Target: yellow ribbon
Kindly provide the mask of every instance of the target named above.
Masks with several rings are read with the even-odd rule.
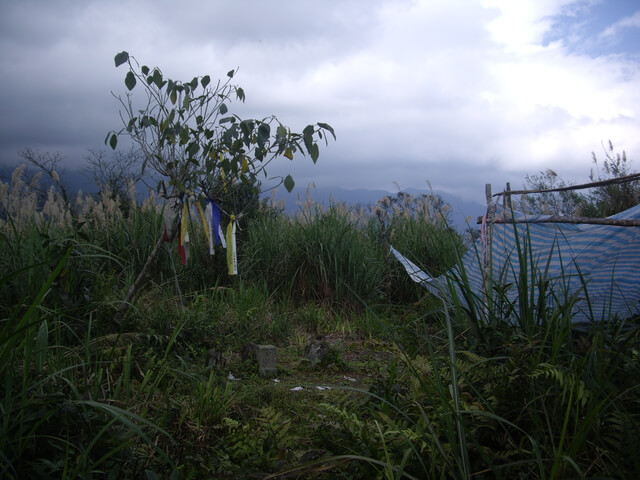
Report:
[[[227,227],[226,237],[227,249],[227,259],[228,271],[229,275],[237,275],[238,272],[237,267],[237,262],[236,241],[235,237],[236,229],[236,220],[235,215],[231,215],[229,223]]]
[[[207,238],[208,243],[209,241],[209,233],[208,224],[205,218],[204,213],[198,200],[194,200],[194,204],[195,203],[201,219],[203,224],[204,231]]]

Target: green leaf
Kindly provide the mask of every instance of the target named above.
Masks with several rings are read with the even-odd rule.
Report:
[[[334,129],[328,124],[326,123],[319,122],[318,125],[321,128],[325,130],[328,130],[332,135],[335,141],[336,140],[337,140]]]
[[[254,127],[254,122],[251,120],[243,120],[240,124],[241,130],[244,137],[250,137],[253,131]]]
[[[270,135],[270,128],[269,124],[265,123],[261,123],[258,127],[258,145],[262,145],[268,142]]]
[[[258,146],[254,151],[254,155],[257,160],[262,161],[263,161],[267,153],[267,149],[263,146]]]
[[[35,364],[37,372],[41,372],[43,368],[46,361],[47,356],[47,352],[49,345],[48,338],[49,334],[47,321],[43,320],[41,324],[36,339]]]
[[[129,56],[128,52],[124,51],[122,51],[116,55],[114,59],[115,61],[115,66],[117,67],[128,61],[129,57]]]
[[[191,158],[195,157],[200,148],[199,144],[195,141],[190,143],[186,149],[186,151]]]
[[[311,155],[311,151],[313,143],[313,137],[314,129],[313,125],[308,125],[304,128],[303,133],[303,140],[306,148],[309,154],[310,152]]]
[[[295,183],[291,175],[288,175],[284,180],[284,185],[288,192],[291,193],[295,185]]]
[[[228,111],[228,106],[227,108],[226,104],[222,103],[219,108],[219,113],[222,115],[226,114]]]
[[[114,134],[112,134],[109,141],[110,146],[114,151],[117,145],[117,136],[114,132]]]
[[[245,94],[243,89],[241,87],[237,87],[236,90],[236,96],[240,101],[244,102],[245,98]]]
[[[170,94],[169,98],[171,102],[174,106],[177,100],[177,94],[175,89],[173,89]]]
[[[131,71],[129,71],[126,76],[125,79],[125,84],[128,89],[130,91],[135,87],[136,83],[136,79],[134,73]]]
[[[201,85],[203,89],[210,83],[210,77],[211,76],[207,75],[203,77],[202,77],[201,81]]]
[[[153,81],[157,87],[157,88],[161,89],[163,86],[163,79],[162,74],[159,69],[155,68],[153,74]]]
[[[231,70],[227,72],[227,76],[230,78],[234,78],[233,77],[235,73],[235,71],[233,70]]]
[[[144,65],[141,67],[141,71],[143,75],[148,75],[148,74],[150,70],[148,66]]]
[[[314,164],[316,163],[318,158],[319,158],[319,148],[317,144],[313,144],[309,151],[310,154],[313,162]]]
[[[189,93],[185,94],[183,102],[183,107],[185,110],[189,108],[190,99],[188,94]]]

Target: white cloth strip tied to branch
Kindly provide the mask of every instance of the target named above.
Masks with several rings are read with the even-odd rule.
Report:
[[[165,206],[164,213],[164,226],[163,237],[165,242],[170,242],[174,239],[179,227],[180,212],[182,208],[182,203],[180,199],[176,197],[170,198]]]
[[[215,244],[221,244],[226,250],[226,241],[220,221],[221,216],[221,212],[219,207],[215,201],[211,199],[207,199],[206,202],[205,216],[207,221],[208,236],[209,244],[209,251],[210,255],[215,255]]]
[[[227,244],[223,230],[220,224],[218,224],[218,230],[217,228],[218,234],[218,236],[220,240],[221,244],[224,249],[227,249]]]

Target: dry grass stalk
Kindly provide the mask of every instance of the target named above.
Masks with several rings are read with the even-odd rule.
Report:
[[[83,224],[83,228],[108,228],[117,222],[132,221],[136,212],[135,208],[129,209],[126,219],[124,214],[123,201],[136,205],[135,184],[132,180],[128,182],[125,200],[116,196],[107,188],[97,197],[78,192],[71,206],[67,206],[54,184],[46,193],[46,198],[42,198],[40,186],[41,172],[34,175],[28,185],[24,180],[26,165],[22,164],[13,171],[10,183],[0,182],[0,232],[9,235],[13,230],[12,224],[19,233],[32,224],[53,228],[68,229],[72,227],[74,215]],[[160,211],[162,207],[155,192],[151,191],[140,207],[141,211]],[[55,171],[54,179],[60,180]]]

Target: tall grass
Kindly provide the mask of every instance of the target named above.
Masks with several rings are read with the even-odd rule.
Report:
[[[108,370],[93,362],[88,350],[84,349],[91,337],[78,338],[74,328],[68,324],[59,309],[45,308],[44,301],[67,266],[74,249],[72,244],[64,252],[59,260],[52,259],[54,267],[33,296],[26,293],[0,324],[0,360],[3,366],[0,383],[0,410],[2,414],[0,445],[2,468],[0,475],[4,478],[77,478],[107,472],[128,471],[120,465],[133,443],[140,439],[155,449],[170,462],[165,453],[155,447],[147,432],[151,430],[167,435],[145,419],[125,409],[100,401],[104,396],[89,379]],[[81,342],[79,346],[66,346],[69,333]],[[3,284],[11,274],[1,279]],[[129,382],[125,373],[124,382]]]
[[[460,236],[448,228],[433,199],[403,197],[379,219],[374,208],[323,207],[307,201],[294,219],[271,210],[239,225],[240,276],[227,277],[223,255],[209,256],[198,221],[192,221],[192,256],[186,267],[179,264],[172,245],[160,256],[147,287],[138,295],[128,321],[120,326],[110,319],[162,230],[162,205],[152,199],[144,205],[120,208],[118,198],[77,198],[73,211],[65,211],[52,190],[46,212],[17,172],[11,185],[0,183],[0,359],[3,369],[0,375],[0,474],[3,478],[156,477],[170,471],[174,478],[294,474],[306,469],[318,478],[633,478],[638,473],[640,378],[638,330],[618,323],[599,323],[577,330],[570,320],[575,297],[563,289],[563,279],[545,279],[545,260],[535,259],[526,238],[516,245],[520,274],[510,265],[496,275],[487,296],[471,290],[463,266],[450,274],[447,304],[414,286],[398,265],[385,263],[385,239],[436,275],[449,269],[464,253]],[[311,334],[344,330],[358,329],[365,341],[382,345],[393,359],[369,377],[371,388],[365,392],[347,386],[335,402],[302,395],[296,404],[287,390],[276,391],[238,360],[232,371],[244,381],[228,380],[230,368],[205,366],[206,350],[213,347],[231,362],[243,342],[298,344]],[[301,424],[296,415],[311,406],[314,413]],[[386,285],[389,271],[392,284],[389,309]]]
[[[258,220],[249,226],[245,270],[251,278],[267,284],[272,291],[279,291],[281,295],[306,301],[330,301],[356,304],[354,294],[372,301],[378,301],[381,293],[381,258],[375,254],[377,250],[374,241],[367,236],[367,232],[341,214],[334,206],[325,212],[311,212],[301,219],[291,219],[283,217],[269,218],[263,221]]]
[[[408,376],[414,379],[415,390],[411,394],[421,415],[410,405],[404,404],[403,414],[414,419],[413,433],[419,432],[418,417],[433,425],[435,411],[442,431],[434,437],[432,428],[428,436],[449,464],[456,466],[460,479],[486,472],[506,478],[522,475],[540,478],[592,477],[623,478],[639,470],[639,464],[631,452],[640,447],[635,431],[640,425],[638,412],[640,367],[632,362],[638,347],[638,328],[622,329],[616,319],[590,325],[586,331],[575,330],[570,313],[578,294],[587,298],[584,291],[569,295],[563,273],[556,279],[548,279],[545,259],[535,259],[526,236],[515,244],[519,273],[506,272],[515,267],[509,264],[491,280],[484,294],[472,291],[462,264],[449,281],[444,328],[449,352],[447,357],[435,337],[424,339],[429,355],[426,364],[421,357],[405,358]],[[505,273],[511,273],[510,284],[505,287]],[[423,470],[426,476],[438,475],[432,470]],[[401,405],[407,399],[403,397],[394,401]]]
[[[41,211],[36,205],[33,192],[23,185],[19,168],[14,176],[11,190],[4,183],[2,190],[0,237],[2,275],[0,284],[3,300],[0,321],[0,357],[3,367],[0,377],[0,409],[2,416],[0,438],[1,478],[77,478],[108,473],[128,475],[140,468],[126,462],[136,445],[146,444],[170,465],[169,456],[156,447],[149,434],[168,435],[135,412],[112,403],[114,394],[123,399],[130,395],[130,371],[126,369],[117,382],[109,380],[121,365],[120,360],[112,364],[97,356],[93,347],[95,331],[94,317],[102,305],[95,276],[103,266],[116,265],[121,269],[124,263],[95,242],[88,243],[89,236],[81,230],[82,224],[68,222],[70,214],[51,192]],[[30,205],[34,210],[25,210],[23,205]]]
[[[247,226],[248,239],[245,248],[243,269],[249,279],[264,282],[273,292],[280,292],[283,296],[304,301],[337,302],[357,306],[362,300],[369,304],[415,301],[424,296],[424,292],[411,283],[398,265],[386,263],[385,252],[390,242],[407,251],[418,252],[418,261],[429,266],[437,274],[453,265],[463,250],[462,237],[448,226],[444,218],[419,214],[432,208],[429,199],[416,200],[410,196],[385,215],[382,225],[376,217],[374,207],[352,207],[333,202],[327,207],[314,203],[309,192],[297,215],[293,218],[280,215],[268,215],[257,219]],[[390,274],[391,298],[386,299],[387,270]]]

